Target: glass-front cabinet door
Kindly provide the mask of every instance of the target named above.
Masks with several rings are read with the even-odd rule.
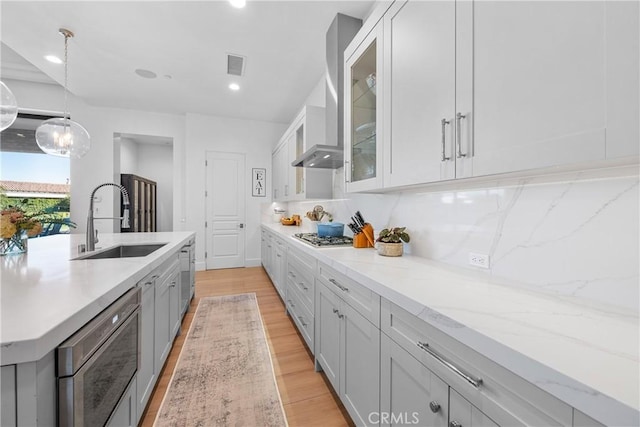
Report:
[[[382,188],[382,109],[383,89],[382,66],[382,20],[369,33],[355,48],[350,55],[349,51],[353,44],[348,47],[345,53],[345,180],[345,188],[347,192],[372,190]]]

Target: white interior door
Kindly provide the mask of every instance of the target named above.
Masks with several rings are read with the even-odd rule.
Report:
[[[206,175],[206,222],[206,245],[207,249],[206,260],[206,269],[245,267],[245,191],[244,171],[245,159],[244,154],[215,152],[207,152]]]

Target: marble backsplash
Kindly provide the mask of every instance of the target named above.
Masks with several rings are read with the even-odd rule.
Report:
[[[335,172],[333,200],[280,203],[288,214],[303,214],[319,204],[334,215],[334,220],[346,223],[358,209],[377,231],[388,226],[406,226],[411,235],[411,243],[404,246],[407,253],[459,267],[472,269],[515,286],[533,287],[557,294],[639,311],[640,252],[639,248],[640,224],[639,176],[637,166],[596,173],[579,172],[552,179],[543,177],[460,185],[453,189],[435,188],[380,194],[344,194],[341,168]],[[469,265],[469,252],[489,255],[491,266],[487,270]],[[270,222],[273,204],[263,208],[263,220]],[[303,221],[302,231],[314,231],[311,221]],[[344,234],[351,234],[346,226]]]

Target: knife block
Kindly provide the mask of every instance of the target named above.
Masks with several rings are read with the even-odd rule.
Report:
[[[353,248],[372,248],[375,246],[371,243],[374,242],[375,244],[374,237],[374,231],[372,226],[367,222],[362,229],[362,232],[354,235],[353,240]]]

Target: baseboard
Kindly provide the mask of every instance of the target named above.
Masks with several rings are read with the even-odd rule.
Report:
[[[261,263],[261,259],[259,258],[257,259],[245,259],[245,267],[258,267],[262,265]],[[196,262],[196,271],[204,271],[207,269],[206,266],[206,262]]]
[[[248,267],[257,267],[261,266],[261,259],[259,258],[257,259],[245,259],[245,266]]]

